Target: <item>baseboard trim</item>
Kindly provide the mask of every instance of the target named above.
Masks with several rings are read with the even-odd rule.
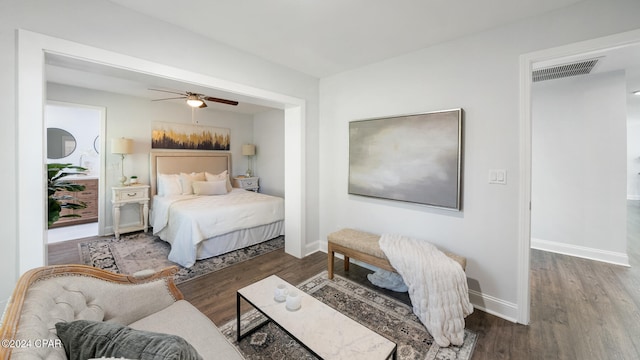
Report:
[[[310,255],[318,251],[321,251],[320,241],[315,241],[315,242],[308,244],[305,245],[304,250],[305,257]],[[324,251],[325,253],[327,252],[326,247]]]
[[[539,239],[533,238],[531,240],[531,248],[539,250],[557,253],[577,257],[603,262],[629,267],[629,259],[626,253],[615,252],[569,244],[562,243]]]
[[[475,290],[469,289],[469,299],[473,306],[477,309],[517,324],[518,312],[518,308],[516,304],[485,294],[483,294]]]

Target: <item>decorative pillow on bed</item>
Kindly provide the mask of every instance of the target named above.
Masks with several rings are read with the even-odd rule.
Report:
[[[189,195],[194,194],[193,185],[192,187],[193,182],[198,181],[206,181],[205,174],[204,172],[197,173],[193,172],[190,174],[180,173],[180,179],[182,190],[182,195]]]
[[[180,181],[180,176],[176,174],[158,174],[158,189],[157,191],[159,196],[181,195],[182,191],[182,187]]]
[[[226,180],[217,180],[215,181],[194,181],[193,185],[194,195],[222,195],[228,193],[226,185]]]
[[[226,184],[227,192],[229,192],[232,190],[232,186],[229,177],[227,170],[226,170],[221,173],[216,175],[206,172],[205,173],[206,181],[210,181],[225,180]]]
[[[68,358],[72,360],[105,357],[136,359],[154,359],[159,360],[180,359],[189,360],[202,358],[192,346],[180,336],[137,330],[119,324],[81,320],[77,320],[68,323],[60,322],[55,325],[57,334],[63,344]]]

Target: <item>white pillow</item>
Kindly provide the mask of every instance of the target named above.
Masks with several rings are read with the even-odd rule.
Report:
[[[222,195],[228,193],[226,185],[226,180],[217,180],[215,181],[193,181],[193,188],[195,195]]]
[[[182,195],[190,195],[194,193],[192,185],[193,181],[204,181],[206,180],[204,172],[197,173],[193,172],[190,174],[180,173],[180,179],[182,191]]]
[[[159,196],[164,196],[179,195],[182,193],[182,189],[180,181],[180,178],[178,174],[159,174],[158,177],[158,192],[157,190]]]
[[[226,170],[216,175],[206,172],[205,173],[206,181],[212,181],[225,180],[226,184],[227,192],[229,192],[232,190],[232,186],[229,177],[227,170]]]

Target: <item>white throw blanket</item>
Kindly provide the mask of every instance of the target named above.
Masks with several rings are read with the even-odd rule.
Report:
[[[473,308],[469,301],[467,279],[464,271],[460,265],[430,243],[404,236],[384,234],[380,239],[379,244],[392,265],[402,277],[409,289],[409,293],[413,306],[413,311],[425,326],[439,346],[446,347],[450,345],[462,345],[464,340],[465,317],[473,312]]]

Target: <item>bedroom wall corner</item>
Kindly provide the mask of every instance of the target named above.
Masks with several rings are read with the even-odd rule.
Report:
[[[284,161],[284,112],[281,110],[272,110],[254,115],[253,128],[253,142],[256,146],[256,155],[254,159],[252,168],[255,175],[260,178],[260,192],[276,196],[284,197],[285,192],[284,185],[285,172]]]

